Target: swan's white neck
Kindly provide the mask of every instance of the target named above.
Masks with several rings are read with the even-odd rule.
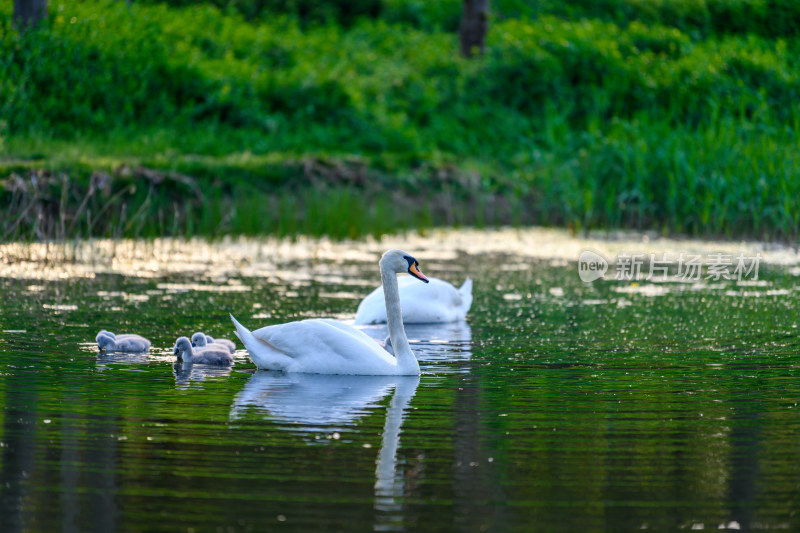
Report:
[[[403,323],[397,278],[396,273],[391,269],[386,267],[381,260],[380,268],[385,299],[388,330],[398,367],[415,374],[419,374],[419,364],[408,342]]]

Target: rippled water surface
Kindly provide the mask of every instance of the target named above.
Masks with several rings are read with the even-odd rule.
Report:
[[[67,246],[4,246],[0,256],[0,531],[619,531],[637,529],[800,529],[800,357],[798,353],[798,260],[794,251],[760,246],[617,238],[589,241],[535,229],[528,232],[441,232],[375,242],[284,241],[91,243]],[[406,327],[424,374],[418,378],[298,375],[255,371],[244,349],[237,350],[233,369],[176,366],[171,351],[176,337],[199,331],[234,339],[229,312],[251,327],[313,316],[352,320],[359,300],[380,283],[376,263],[382,251],[397,245],[416,255],[425,273],[459,284],[468,275],[474,280],[474,302],[466,323]],[[603,281],[581,282],[576,261],[584,247],[612,257],[623,252],[762,254],[758,279],[616,280],[611,270]],[[147,355],[98,355],[93,338],[100,328],[146,335],[155,344]],[[385,327],[364,328],[374,338],[386,337]]]

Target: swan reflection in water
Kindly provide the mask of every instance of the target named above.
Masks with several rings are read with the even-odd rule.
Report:
[[[253,409],[283,424],[286,430],[305,436],[322,430],[328,432],[357,425],[359,419],[378,407],[380,400],[394,391],[386,416],[381,446],[376,459],[375,508],[377,516],[376,530],[394,529],[392,525],[402,523],[402,504],[405,482],[402,470],[398,473],[397,460],[401,429],[410,401],[414,396],[420,381],[420,376],[359,376],[286,373],[270,371],[257,371],[250,379],[242,391],[235,396],[230,415],[231,420],[241,419],[247,410]],[[308,443],[317,442],[309,438]]]
[[[232,366],[223,366],[189,363],[182,361],[177,361],[173,363],[173,373],[175,377],[176,384],[176,388],[183,389],[188,389],[193,381],[198,382],[211,377],[223,377],[231,375]]]

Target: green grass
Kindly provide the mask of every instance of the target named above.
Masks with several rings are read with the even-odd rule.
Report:
[[[1,195],[0,238],[52,237],[72,227],[73,235],[324,234],[340,238],[437,225],[547,224],[584,229],[623,227],[681,234],[796,240],[800,210],[798,144],[800,77],[798,29],[800,6],[780,0],[614,0],[529,3],[509,0],[495,2],[486,56],[473,62],[458,57],[455,33],[461,2],[340,2],[240,3],[224,11],[203,2],[187,7],[94,0],[50,5],[50,20],[38,30],[20,34],[11,27],[11,5],[0,7],[0,176],[19,176]],[[103,189],[91,190],[92,176],[108,176]],[[150,176],[125,169],[150,168]]]

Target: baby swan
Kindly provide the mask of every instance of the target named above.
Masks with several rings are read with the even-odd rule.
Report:
[[[222,347],[215,346],[211,346],[201,351],[194,352],[190,340],[186,337],[180,337],[177,341],[174,349],[174,353],[178,359],[182,359],[186,363],[207,364],[212,365],[227,366],[232,364],[233,360],[229,352]]]
[[[107,330],[101,330],[96,338],[97,339],[100,335],[104,335],[108,336],[114,340],[128,339],[132,338],[149,345],[150,341],[142,336],[135,334],[116,334]]]
[[[100,351],[135,352],[143,352],[148,351],[151,345],[150,341],[138,335],[124,335],[116,336],[112,333],[107,332],[104,330],[97,334],[96,340]]]
[[[234,353],[236,349],[236,346],[234,342],[230,340],[222,338],[215,338],[205,334],[206,344],[221,344],[228,347],[231,353]]]
[[[191,336],[192,346],[204,350],[213,345],[217,347],[227,349],[230,353],[234,353],[236,348],[234,343],[227,339],[216,339],[201,332],[198,332]]]

